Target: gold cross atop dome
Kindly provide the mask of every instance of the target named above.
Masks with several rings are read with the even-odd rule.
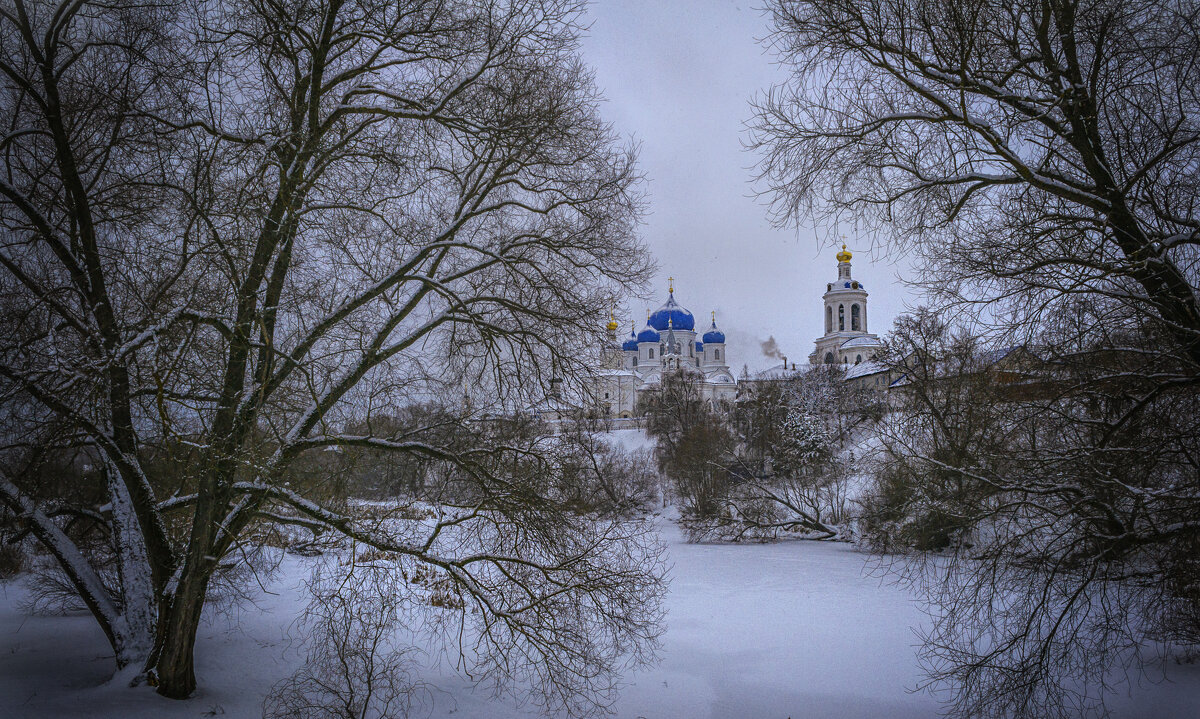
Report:
[[[674,280],[673,276],[668,278],[669,282],[669,293],[673,293],[673,284]]]

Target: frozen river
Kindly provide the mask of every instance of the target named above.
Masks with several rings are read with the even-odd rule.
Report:
[[[846,544],[802,542],[738,546],[685,544],[672,523],[662,527],[674,565],[661,664],[631,676],[615,708],[621,718],[790,717],[882,717],[898,719],[936,716],[935,697],[910,691],[919,681],[913,629],[923,618],[910,594],[873,573],[873,561]],[[192,702],[174,702],[106,680],[112,668],[103,638],[89,617],[24,617],[16,609],[20,588],[0,589],[0,717],[259,717],[263,695],[272,684],[289,673],[296,660],[287,643],[288,627],[300,602],[292,576],[284,576],[258,604],[229,616],[218,616],[202,627],[196,654],[202,690]],[[1200,666],[1168,666],[1169,682],[1138,687],[1111,702],[1117,719],[1200,716]],[[492,700],[449,673],[444,664],[430,670],[430,680],[437,685],[431,716],[488,719],[537,716],[535,709]],[[304,565],[296,562],[288,574],[301,575]]]

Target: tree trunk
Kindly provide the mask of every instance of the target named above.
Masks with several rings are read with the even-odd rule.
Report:
[[[117,469],[108,461],[103,465],[108,484],[113,527],[113,544],[117,557],[117,564],[120,586],[121,608],[114,646],[118,668],[145,663],[154,646],[155,628],[155,594],[152,578],[153,570],[144,540],[144,535],[129,493]]]
[[[162,617],[158,625],[158,634],[155,651],[150,658],[146,673],[159,694],[174,699],[186,699],[195,691],[194,646],[204,602],[206,580],[181,582],[177,595],[168,607],[164,607]]]

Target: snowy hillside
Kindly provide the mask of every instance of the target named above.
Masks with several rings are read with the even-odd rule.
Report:
[[[655,446],[655,440],[647,434],[644,429],[620,429],[600,434],[603,438],[618,447],[626,451],[643,450],[653,450]]]

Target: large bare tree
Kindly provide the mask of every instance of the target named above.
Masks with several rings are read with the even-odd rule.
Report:
[[[662,573],[654,540],[636,522],[593,523],[572,515],[527,483],[503,475],[502,445],[441,446],[419,427],[370,420],[468,381],[495,408],[512,407],[540,388],[549,367],[562,376],[581,369],[567,347],[590,335],[603,307],[645,279],[649,263],[635,232],[641,202],[633,153],[597,115],[597,93],[576,52],[582,4],[566,0],[250,0],[142,0],[35,2],[7,0],[0,5],[0,153],[0,281],[4,447],[0,498],[57,561],[112,643],[118,665],[132,667],[167,697],[187,697],[196,687],[192,658],[197,626],[214,576],[261,523],[297,523],[399,554],[442,574],[483,622],[474,656],[481,677],[538,676],[562,703],[604,683],[625,656],[645,656],[655,637]],[[451,462],[476,484],[470,506],[446,509],[432,524],[365,523],[285,479],[296,463],[335,446],[354,446]],[[101,469],[73,482],[47,482],[44,467],[59,466],[70,451]]]
[[[947,701],[960,714],[1050,716],[1103,712],[1104,690],[1120,668],[1139,671],[1142,651],[1196,638],[1200,603],[1193,563],[1182,558],[1200,537],[1200,485],[1195,408],[1200,369],[1200,5],[1190,0],[772,0],[772,43],[793,75],[759,99],[751,143],[761,152],[761,185],[781,223],[814,220],[853,222],[897,250],[911,252],[933,312],[898,326],[889,363],[907,382],[905,410],[890,419],[893,434],[877,493],[890,508],[886,522],[955,543],[921,575],[936,617],[924,647],[932,681],[952,686]],[[997,391],[993,358],[1018,345],[1029,360],[1011,386]]]
[[[770,4],[774,23],[773,45],[795,74],[759,100],[752,141],[761,152],[762,182],[780,222],[812,217],[841,218],[883,231],[893,245],[921,250],[931,287],[960,299],[1011,302],[1000,309],[1036,316],[1054,306],[1049,299],[1085,292],[1115,299],[1136,315],[1157,321],[1171,351],[1192,364],[1200,364],[1200,311],[1196,297],[1200,144],[1200,70],[1195,61],[1200,45],[1200,10],[1195,3],[1165,0],[1019,1],[835,0],[831,2],[778,1]]]

